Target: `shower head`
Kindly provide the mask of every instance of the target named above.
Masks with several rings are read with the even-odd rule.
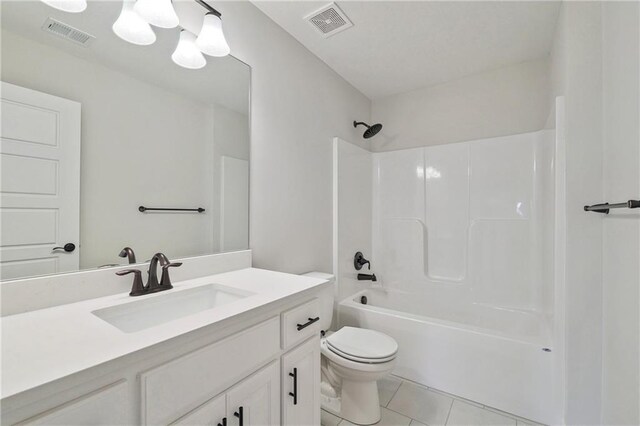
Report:
[[[354,127],[358,127],[356,126],[361,125],[367,127],[363,135],[364,139],[368,139],[376,135],[382,128],[382,124],[378,123],[371,126],[370,126],[363,122],[358,122],[354,121],[353,123]]]

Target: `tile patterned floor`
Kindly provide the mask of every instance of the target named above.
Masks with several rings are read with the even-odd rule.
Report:
[[[498,410],[470,401],[407,381],[394,376],[390,376],[378,382],[379,394],[381,409],[381,421],[376,425],[383,426],[508,426],[539,426],[538,424]],[[321,426],[355,426],[349,422],[323,410],[321,418]]]

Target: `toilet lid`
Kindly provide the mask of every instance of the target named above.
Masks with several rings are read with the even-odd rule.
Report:
[[[395,340],[385,334],[373,330],[350,327],[344,327],[332,334],[326,339],[327,343],[336,353],[346,355],[350,358],[354,358],[362,360],[383,360],[394,356],[397,352],[398,346]]]

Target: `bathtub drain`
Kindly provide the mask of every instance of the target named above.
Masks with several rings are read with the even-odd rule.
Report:
[[[551,352],[551,350],[552,349],[548,348],[544,347],[546,348],[542,348],[542,351],[547,352]]]
[[[369,302],[368,301],[366,296],[361,296],[361,300],[360,298],[361,304],[365,305]]]

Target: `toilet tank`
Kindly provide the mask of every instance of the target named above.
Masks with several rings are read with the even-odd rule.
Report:
[[[334,275],[320,272],[309,272],[301,275],[315,278],[324,279],[330,281],[330,285],[325,286],[318,296],[321,305],[319,314],[320,318],[320,329],[326,331],[330,329],[333,317],[335,286],[335,279]]]

